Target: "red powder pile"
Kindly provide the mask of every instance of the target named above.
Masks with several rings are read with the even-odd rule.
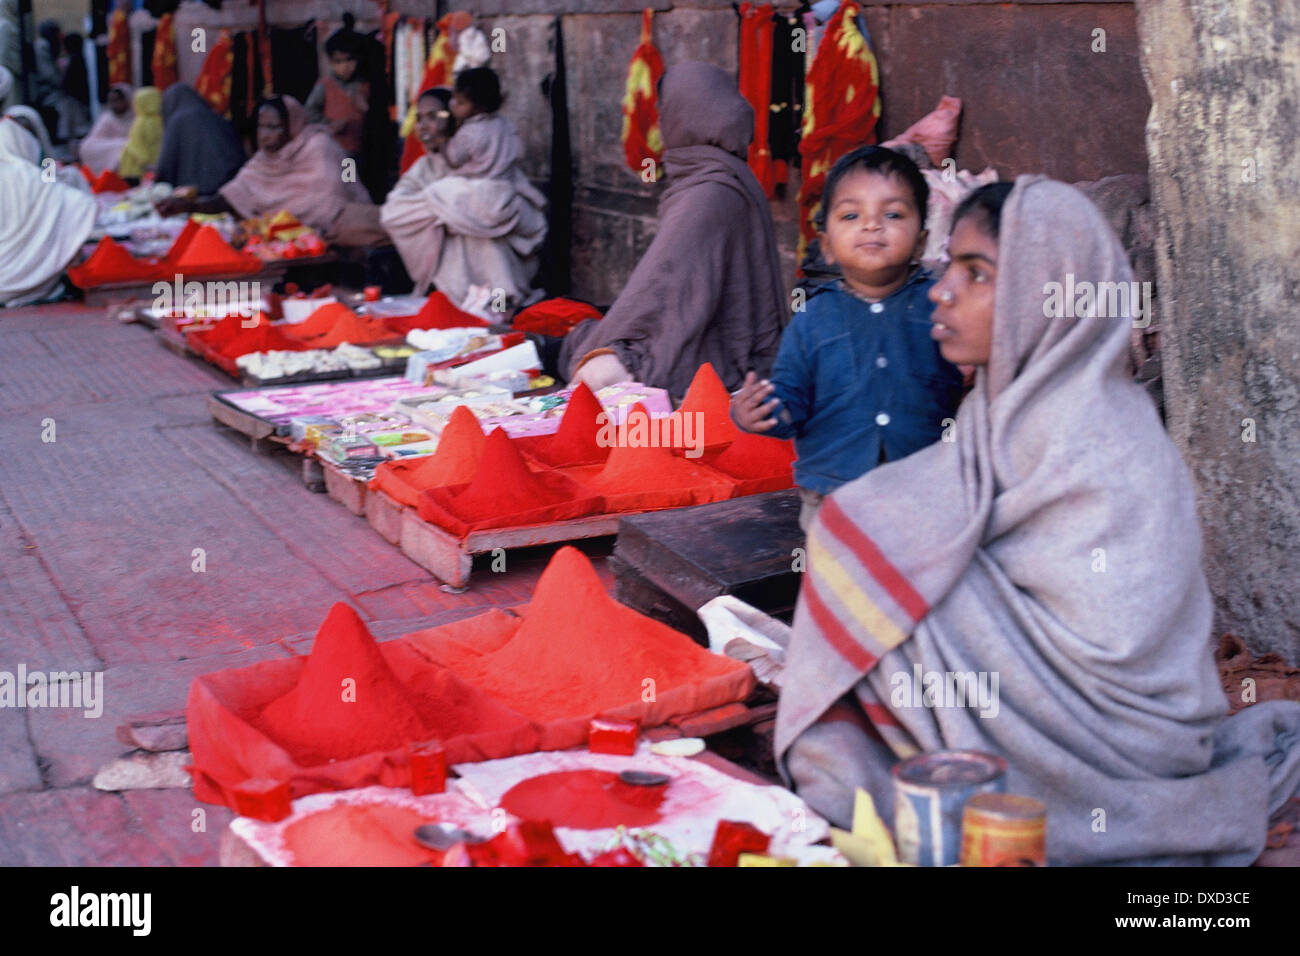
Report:
[[[301,350],[303,346],[298,342],[287,337],[276,327],[267,322],[259,322],[250,329],[240,328],[235,336],[223,345],[214,350],[220,357],[232,360],[246,354],[276,350],[287,351]]]
[[[575,326],[586,319],[602,319],[602,313],[594,306],[584,302],[560,297],[544,300],[519,312],[512,321],[512,326],[515,330],[561,337],[567,334]]]
[[[475,327],[487,327],[490,323],[457,307],[441,291],[435,291],[428,298],[417,314],[412,317],[393,317],[388,320],[388,325],[393,331],[403,335],[414,329],[437,329]]]
[[[737,481],[737,496],[785,489],[793,486],[792,464],[796,460],[792,442],[744,432],[720,453],[708,460],[709,466]]]
[[[417,843],[412,834],[419,826],[437,821],[409,808],[377,805],[348,805],[344,804],[314,813],[286,827],[284,831],[285,846],[292,852],[294,865],[302,866],[416,866],[426,862],[439,863],[444,855]]]
[[[85,289],[108,283],[150,279],[157,275],[158,269],[154,263],[137,259],[109,236],[104,236],[84,263],[68,269],[69,278],[77,287]]]
[[[669,689],[746,668],[742,663],[708,653],[688,637],[621,604],[608,597],[587,557],[573,546],[559,549],[540,579],[521,626],[500,649],[449,663],[462,678],[526,717],[542,723],[589,716],[640,702],[646,679],[652,679],[660,698]]]
[[[92,181],[92,192],[96,194],[112,192],[126,192],[131,188],[129,183],[116,172],[112,170],[105,169]]]
[[[292,753],[299,764],[308,765],[395,749],[430,736],[403,684],[390,667],[362,621],[351,607],[340,602],[334,605],[318,633],[310,655],[294,689],[266,706],[260,716],[261,729],[273,740]],[[344,680],[352,680],[352,692],[346,694]]]
[[[214,351],[219,351],[253,326],[245,327],[245,323],[249,322],[248,317],[233,313],[218,321],[211,329],[191,333],[189,337],[192,344]],[[270,319],[260,311],[253,320],[255,326],[270,325]],[[294,349],[300,348],[295,345]]]
[[[464,406],[456,406],[439,438],[437,449],[432,455],[412,460],[398,460],[381,464],[371,483],[372,488],[381,489],[405,506],[418,507],[420,492],[431,488],[466,484],[472,481],[478,469],[485,443],[485,436],[477,417]]]
[[[659,808],[665,798],[670,785],[647,787],[626,784],[613,772],[589,769],[546,774],[521,781],[503,795],[499,806],[522,820],[548,820],[553,826],[587,830],[612,828],[622,825],[634,828],[652,825],[661,819]]]
[[[455,534],[464,535],[473,530],[547,523],[585,516],[602,510],[603,502],[570,479],[554,471],[531,472],[516,447],[502,429],[494,429],[486,438],[483,452],[475,477],[469,484],[429,489],[422,492],[418,506],[420,517]]]
[[[186,222],[182,229],[178,234],[162,261],[165,266],[174,271],[178,264],[182,254],[198,232],[200,228],[200,224],[190,217]]]
[[[261,261],[255,256],[235,250],[212,226],[200,226],[183,245],[178,256],[170,251],[164,262],[181,274],[217,274],[253,272],[261,270]],[[173,244],[173,251],[182,243]]]
[[[551,467],[563,467],[605,462],[610,453],[610,447],[600,445],[597,439],[601,428],[596,419],[603,411],[601,404],[586,383],[580,383],[573,391],[565,409],[558,429],[554,434],[516,439],[516,445],[525,454]]]
[[[603,467],[598,470],[587,468],[567,473],[603,497],[608,511],[619,512],[682,507],[724,500],[733,496],[736,485],[729,478],[689,459],[677,456],[664,442],[659,445],[639,445],[643,441],[656,441],[661,438],[671,439],[672,435],[663,431],[670,423],[665,419],[650,420],[644,405],[637,403],[629,413],[628,423],[647,422],[647,428],[635,439],[639,446],[633,448],[629,426],[618,428],[616,444]]]
[[[331,349],[343,344],[364,345],[395,339],[395,335],[381,319],[367,317],[363,318],[345,306],[335,303],[317,310],[308,320],[297,327],[290,326],[285,329],[309,348],[320,349]],[[322,331],[318,331],[327,321],[330,325]]]
[[[710,363],[704,363],[693,378],[681,406],[676,414],[702,414],[695,426],[695,436],[702,437],[704,448],[709,449],[720,448],[738,437],[741,433],[730,418],[730,396],[725,386]]]
[[[304,322],[284,325],[284,331],[295,338],[304,339],[318,338],[327,334],[341,318],[356,315],[351,309],[339,302],[325,304],[314,310]]]

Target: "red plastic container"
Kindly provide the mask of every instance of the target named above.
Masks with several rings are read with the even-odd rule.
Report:
[[[589,725],[589,750],[594,753],[602,753],[624,755],[633,755],[636,750],[637,739],[639,734],[639,722],[632,720],[621,720],[609,718],[593,718]]]
[[[769,848],[770,837],[749,823],[733,821],[721,820],[718,824],[706,864],[710,867],[736,867],[739,855],[743,853],[766,854]]]
[[[411,789],[415,795],[421,795],[446,792],[447,760],[445,751],[441,743],[436,741],[408,745],[410,763]]]
[[[289,782],[262,778],[252,778],[233,787],[230,792],[236,812],[240,815],[267,822],[276,822],[289,816],[292,810]]]

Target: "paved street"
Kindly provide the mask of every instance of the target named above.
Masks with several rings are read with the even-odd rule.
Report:
[[[255,454],[245,437],[215,425],[206,409],[206,393],[233,385],[221,372],[164,350],[143,326],[121,324],[98,310],[62,305],[0,312],[0,671],[103,670],[105,703],[101,718],[87,719],[80,710],[0,709],[0,865],[124,865],[215,864],[218,841],[230,811],[197,803],[188,789],[103,793],[89,786],[98,767],[128,749],[116,740],[114,728],[128,714],[183,708],[190,681],[201,673],[304,652],[333,601],[349,601],[381,639],[460,618],[490,606],[525,602],[553,548],[510,553],[507,572],[492,573],[484,562],[466,593],[454,595],[340,505],[302,486],[296,456]],[[609,554],[608,539],[584,546],[594,558]],[[194,833],[194,809],[206,810],[206,831]],[[202,548],[205,571],[194,571],[195,549]]]

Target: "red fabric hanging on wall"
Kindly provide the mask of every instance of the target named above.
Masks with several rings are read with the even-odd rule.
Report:
[[[195,85],[197,91],[219,116],[229,118],[231,91],[231,77],[234,55],[233,43],[229,30],[222,28],[217,43],[210,49],[201,69]]]
[[[126,10],[120,7],[113,12],[109,23],[107,53],[110,85],[123,84],[131,84],[130,53],[130,42]],[[59,51],[55,50],[51,54],[57,56]]]
[[[174,25],[174,14],[169,12],[162,15],[158,22],[151,63],[153,86],[161,92],[177,81],[177,64]]]
[[[622,106],[623,122],[621,135],[626,163],[631,170],[639,175],[643,174],[645,159],[654,160],[655,180],[662,176],[661,162],[663,149],[657,109],[657,95],[658,83],[664,72],[663,60],[652,39],[653,10],[643,9],[640,42],[630,61]]]
[[[770,4],[756,5],[745,1],[739,7],[740,23],[739,89],[754,110],[755,120],[755,133],[749,149],[748,164],[769,199],[773,196],[776,179],[769,143],[769,127],[771,100],[774,26],[773,8]]]
[[[803,260],[807,243],[817,236],[814,220],[819,207],[826,175],[837,158],[855,147],[876,143],[875,129],[880,113],[877,64],[872,50],[857,24],[860,6],[852,0],[844,0],[828,24],[806,81],[802,137],[799,147],[803,162],[803,183],[799,193],[801,215],[798,260]]]

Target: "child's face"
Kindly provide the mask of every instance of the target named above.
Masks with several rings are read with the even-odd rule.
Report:
[[[954,229],[949,240],[950,264],[942,277],[931,289],[929,297],[936,307],[932,315],[931,337],[939,343],[940,352],[946,360],[957,365],[987,365],[991,350],[998,251],[997,242],[986,231],[979,214],[963,216]]]
[[[130,104],[122,90],[118,89],[114,89],[109,92],[108,97],[107,104],[114,115],[121,116],[127,112]]]
[[[334,75],[339,82],[349,82],[355,74],[357,66],[357,60],[351,55],[342,51],[335,51],[330,54],[330,67]]]
[[[453,93],[450,102],[450,112],[458,122],[463,122],[479,111],[473,102],[458,90]]]
[[[912,261],[922,254],[926,236],[911,188],[900,177],[857,168],[839,180],[828,211],[822,245],[823,254],[829,263],[839,265],[849,286],[866,293],[893,284],[906,275]]]

